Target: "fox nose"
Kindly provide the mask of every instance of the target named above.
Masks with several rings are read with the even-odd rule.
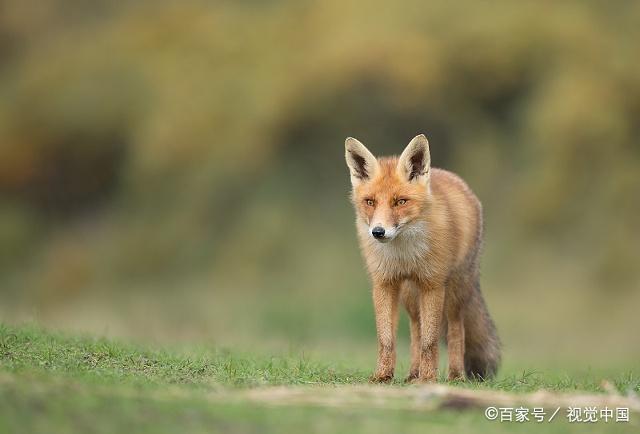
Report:
[[[371,232],[374,238],[379,239],[384,237],[385,233],[385,229],[379,226],[375,227],[374,227]]]

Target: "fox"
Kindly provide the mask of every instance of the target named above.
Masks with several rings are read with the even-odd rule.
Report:
[[[410,318],[410,369],[405,381],[414,383],[435,382],[438,378],[440,337],[447,343],[449,381],[471,379],[482,381],[495,375],[501,360],[501,344],[480,288],[479,263],[483,240],[483,219],[481,202],[461,177],[447,170],[432,168],[428,141],[424,133],[414,137],[399,156],[377,158],[357,139],[350,137],[345,140],[345,156],[352,186],[350,198],[355,209],[357,237],[371,281],[377,340],[377,364],[371,382],[390,382],[394,377],[396,358],[396,333],[398,318],[398,304],[402,303]]]

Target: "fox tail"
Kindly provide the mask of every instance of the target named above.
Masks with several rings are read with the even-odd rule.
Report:
[[[466,374],[469,379],[485,380],[493,377],[496,373],[501,361],[501,343],[494,324],[490,316],[480,289],[479,284],[477,284],[469,303],[466,307],[464,317],[465,339],[465,352],[464,361]]]

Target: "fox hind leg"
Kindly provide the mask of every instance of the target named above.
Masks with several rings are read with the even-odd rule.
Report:
[[[453,302],[447,304],[446,308],[447,326],[447,335],[448,367],[448,380],[463,380],[465,371],[464,362],[465,336],[463,315],[459,304]]]

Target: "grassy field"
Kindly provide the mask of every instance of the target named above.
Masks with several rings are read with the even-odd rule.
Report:
[[[387,386],[367,386],[368,371],[322,360],[311,360],[299,354],[272,355],[262,354],[245,354],[205,347],[156,349],[87,336],[80,337],[48,332],[34,326],[15,327],[3,324],[0,328],[0,432],[223,432],[227,433],[272,432],[463,432],[473,429],[495,432],[638,432],[638,413],[632,413],[629,423],[568,424],[563,416],[550,423],[504,423],[486,420],[481,407],[465,409],[445,408],[427,398],[420,402],[415,399],[420,388],[397,383]],[[567,392],[592,392],[604,395],[601,383],[603,377],[593,372],[570,376],[551,373],[506,373],[487,383],[461,383],[454,385],[457,389],[488,390],[514,392],[517,396],[540,389]],[[612,387],[622,394],[640,392],[640,380],[637,372],[625,372],[609,378]]]
[[[105,0],[0,0],[0,433],[109,432],[357,432],[639,432],[640,412],[635,410],[629,423],[567,424],[567,405],[598,405],[616,398],[637,408],[640,378],[640,237],[638,189],[640,182],[640,55],[640,2],[547,2],[407,1],[396,6],[389,2],[299,1]],[[446,351],[441,352],[441,381],[435,386],[404,385],[409,365],[409,322],[405,311],[399,316],[397,381],[390,385],[369,385],[376,354],[376,331],[370,281],[359,247],[343,143],[348,135],[359,139],[377,156],[398,154],[420,132],[429,137],[431,164],[459,174],[482,202],[485,231],[481,269],[482,292],[502,342],[502,364],[497,378],[485,383],[445,383]],[[510,403],[564,409],[553,423],[500,423],[484,417],[486,407]]]

